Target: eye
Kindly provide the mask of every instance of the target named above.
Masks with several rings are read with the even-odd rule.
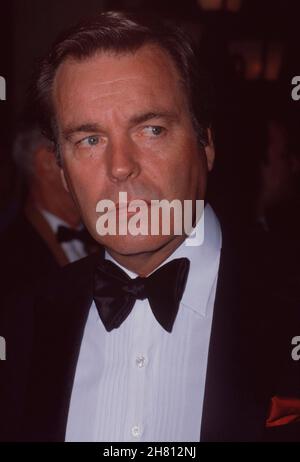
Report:
[[[148,126],[143,129],[146,135],[157,137],[162,134],[165,130],[165,128],[160,126]]]
[[[90,147],[95,146],[99,143],[99,136],[93,135],[91,135],[79,141],[78,144],[83,145],[81,146],[86,146]]]

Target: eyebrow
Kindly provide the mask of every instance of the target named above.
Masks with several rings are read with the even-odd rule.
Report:
[[[152,111],[144,113],[135,115],[129,119],[130,126],[134,126],[147,121],[155,119],[163,118],[168,120],[172,122],[180,120],[177,113],[172,111]],[[103,130],[99,124],[95,123],[86,123],[76,126],[68,126],[63,130],[62,134],[65,139],[69,139],[73,134],[78,133],[84,133],[99,132]]]
[[[152,111],[133,116],[130,120],[130,124],[135,125],[154,119],[163,118],[171,121],[175,121],[179,119],[179,117],[177,113],[172,111]]]
[[[101,131],[101,129],[99,125],[94,123],[85,123],[87,124],[82,124],[78,126],[67,126],[62,132],[64,138],[68,140],[73,134],[83,132],[81,133],[97,132]]]

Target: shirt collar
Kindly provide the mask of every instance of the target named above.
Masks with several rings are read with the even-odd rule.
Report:
[[[186,245],[187,239],[161,264],[164,264],[173,259],[185,257],[190,260],[190,268],[185,290],[182,298],[181,303],[204,317],[206,313],[207,303],[216,278],[218,273],[220,253],[222,242],[222,236],[220,224],[211,206],[207,204],[201,217],[196,226],[196,233],[202,226],[204,230],[202,243],[196,246]]]
[[[50,212],[43,209],[39,209],[41,213],[46,220],[49,225],[54,233],[56,234],[59,226],[64,226],[68,228],[70,228],[70,225],[63,220],[58,217]],[[76,229],[80,230],[83,227],[81,223]]]

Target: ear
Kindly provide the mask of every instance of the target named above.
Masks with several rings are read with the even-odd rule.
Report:
[[[60,173],[62,182],[64,187],[67,192],[69,192],[69,189],[66,179],[64,172],[62,168],[60,168]]]
[[[211,129],[209,127],[207,131],[208,133],[208,143],[206,147],[205,145],[205,152],[207,161],[208,171],[211,171],[213,167],[215,158],[215,150],[212,135]]]

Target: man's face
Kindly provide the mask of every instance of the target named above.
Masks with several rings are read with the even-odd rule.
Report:
[[[96,229],[96,222],[100,215],[96,211],[96,204],[102,199],[109,199],[118,204],[119,192],[126,192],[128,202],[134,199],[142,199],[150,204],[151,199],[184,200],[204,199],[206,187],[207,171],[213,164],[213,151],[211,147],[204,149],[199,146],[193,126],[184,89],[178,72],[171,58],[160,47],[147,45],[132,54],[101,53],[82,61],[68,59],[60,65],[55,78],[53,92],[63,163],[63,177],[79,208],[84,222],[95,239],[115,252],[126,255],[157,250],[178,236],[170,235],[146,236],[142,235],[98,236]]]

